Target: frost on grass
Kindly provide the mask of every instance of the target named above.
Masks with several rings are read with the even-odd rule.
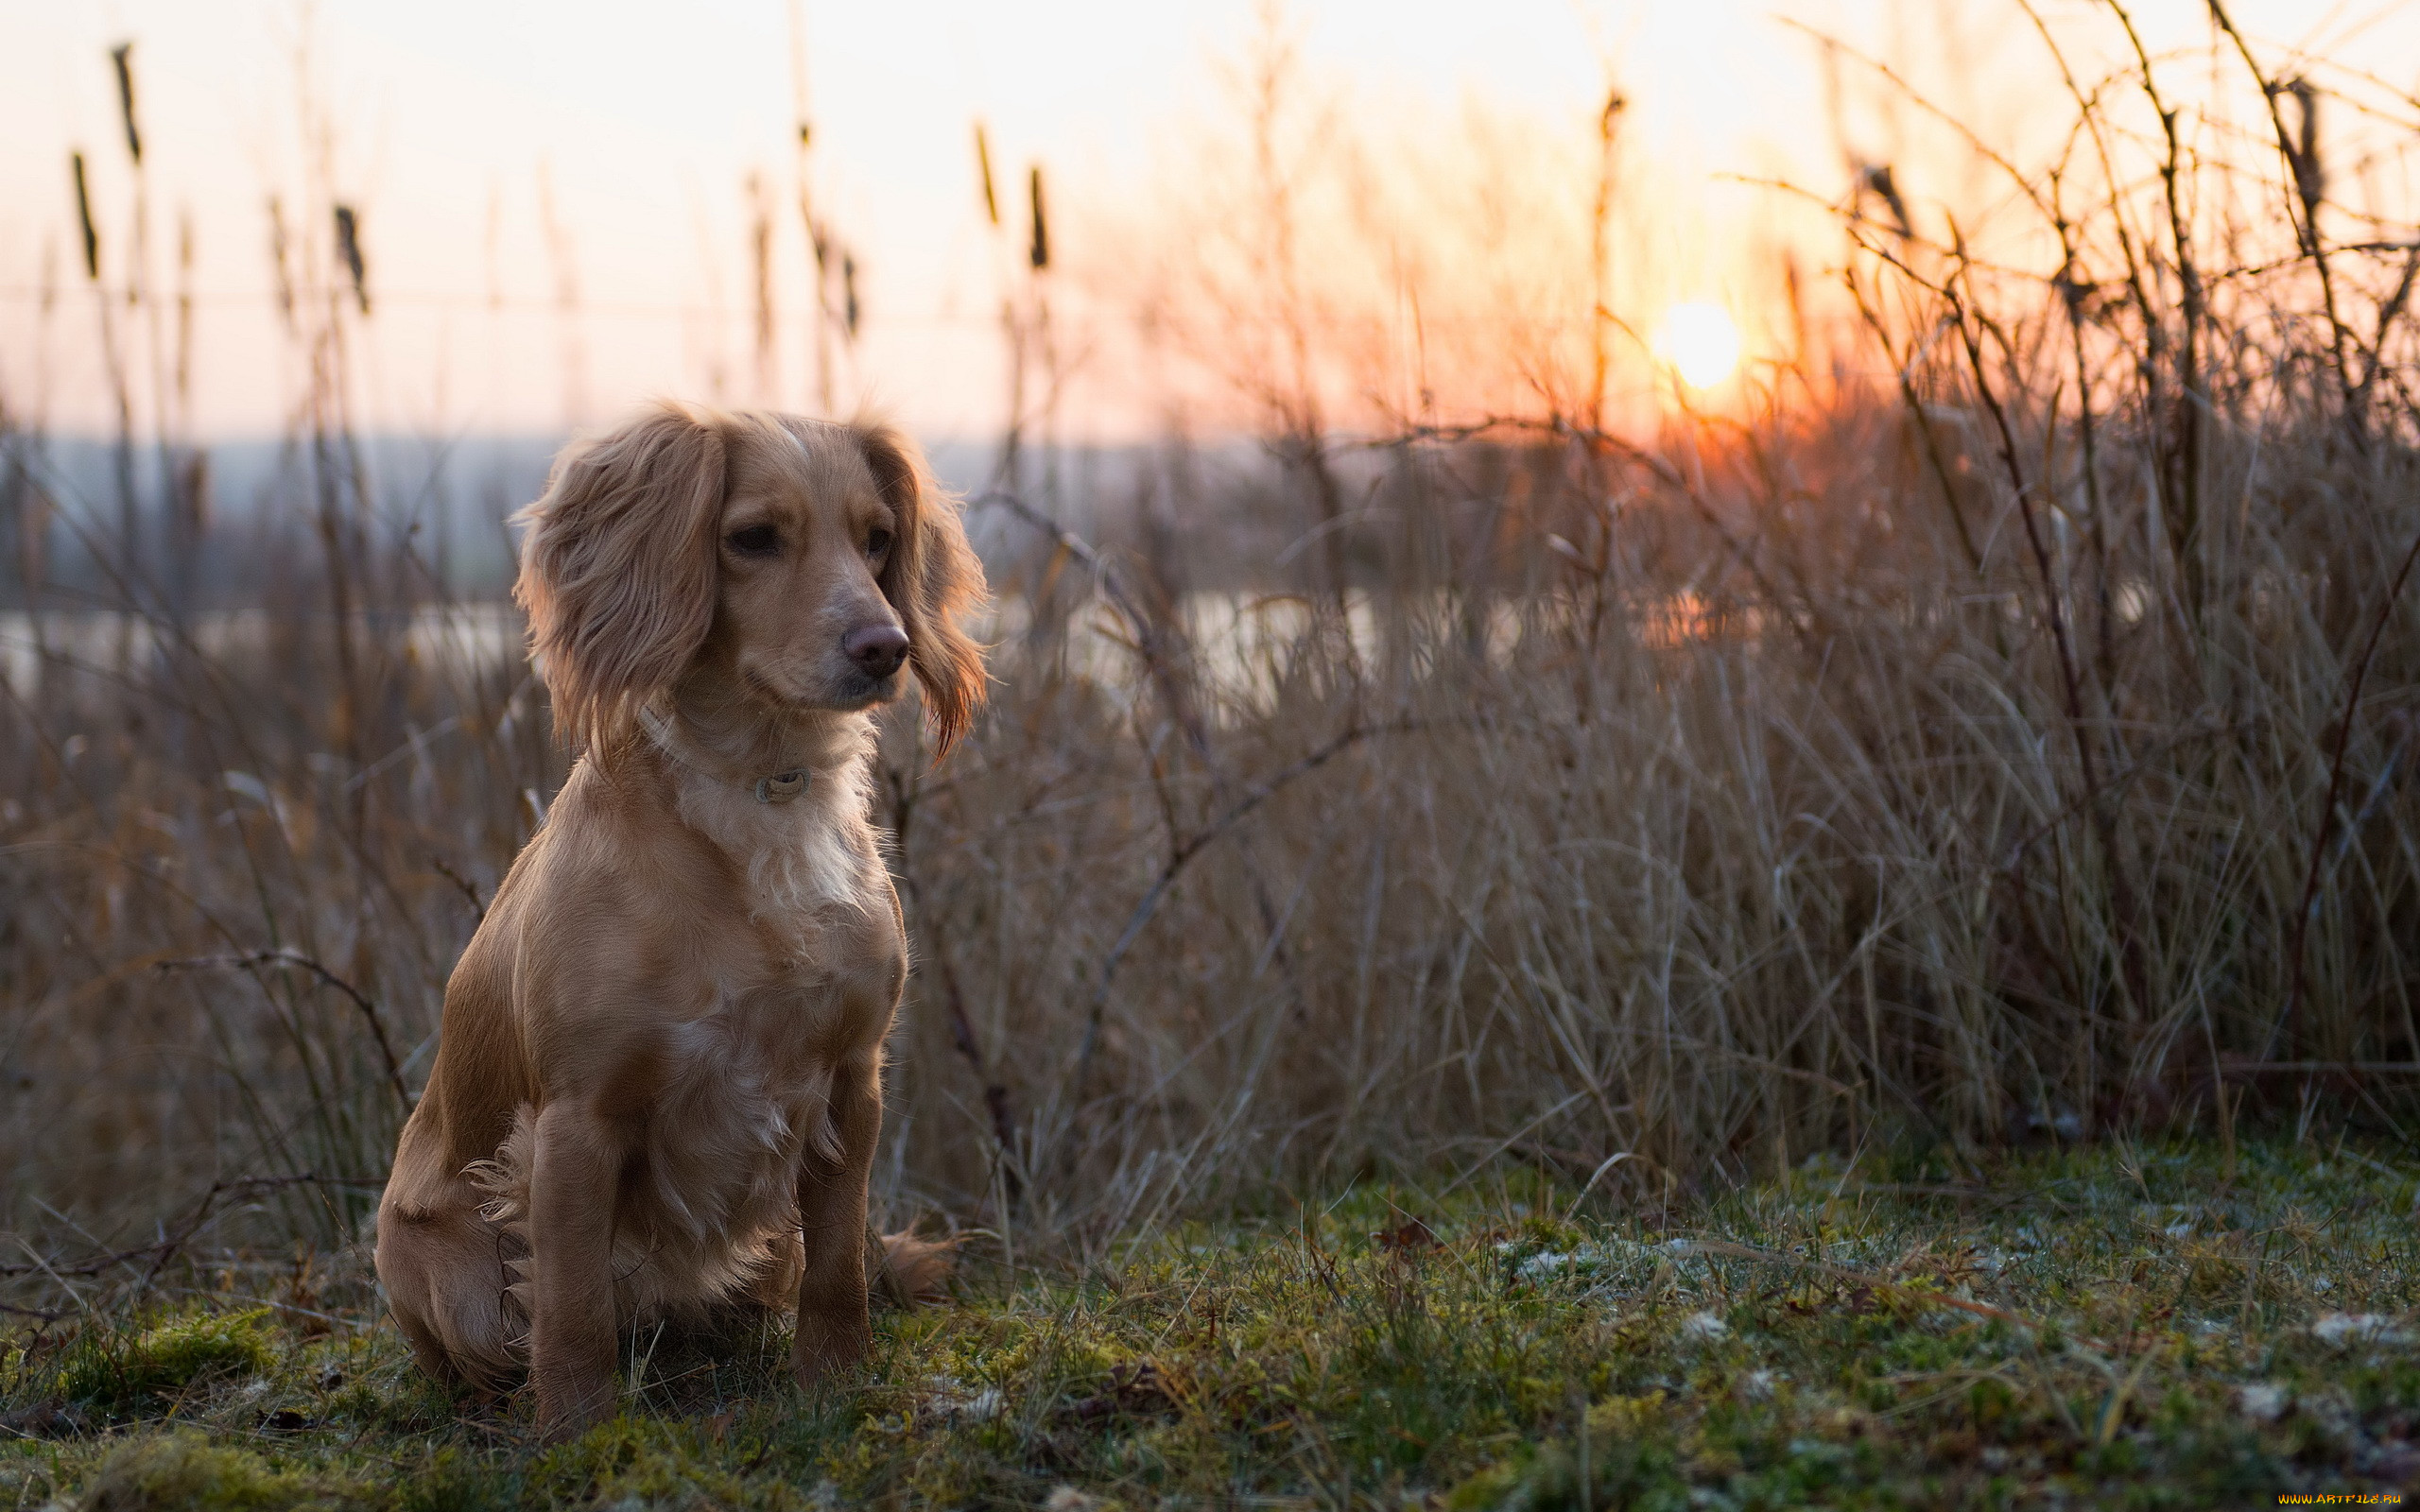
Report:
[[[1803,1185],[1793,1178],[1633,1216],[1571,1217],[1576,1191],[1535,1177],[1424,1207],[1409,1246],[1402,1188],[1356,1187],[1301,1215],[1184,1225],[1096,1265],[979,1270],[951,1306],[885,1315],[864,1371],[827,1395],[798,1394],[779,1331],[691,1354],[668,1344],[615,1420],[552,1451],[531,1441],[526,1398],[480,1408],[425,1382],[389,1329],[311,1333],[290,1317],[210,1308],[95,1317],[80,1333],[0,1342],[1,1506],[726,1507],[802,1512],[861,1505],[1007,1505],[1099,1511],[1160,1504],[1302,1504],[1351,1481],[1357,1502],[1441,1507],[2247,1504],[2277,1490],[2399,1486],[2420,1470],[2420,1366],[2387,1344],[2411,1326],[2400,1304],[2418,1284],[2403,1238],[2411,1182],[2342,1173],[2320,1191],[2299,1148],[2245,1144],[2223,1192],[2211,1151],[2060,1152],[2008,1159],[1958,1183],[1919,1162]],[[2204,1235],[2294,1231],[2310,1252],[2380,1257],[2358,1271],[2336,1265],[2327,1313],[2284,1254],[2165,1234],[2189,1201]],[[2021,1258],[1975,1290],[1985,1313],[1944,1307],[1998,1257]],[[365,1281],[354,1299],[317,1304],[353,1321],[375,1307]]]
[[[2408,1342],[2410,1334],[2388,1315],[2367,1313],[2327,1313],[2313,1322],[2310,1332],[2324,1343],[2341,1347],[2362,1343],[2378,1344],[2398,1344]]]
[[[989,1386],[970,1391],[961,1382],[950,1377],[938,1377],[928,1383],[929,1396],[927,1405],[932,1411],[947,1418],[971,1422],[986,1422],[1000,1417],[1006,1408],[1006,1397],[998,1388]]]

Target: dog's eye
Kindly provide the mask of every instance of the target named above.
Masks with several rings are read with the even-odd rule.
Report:
[[[778,554],[781,539],[776,528],[769,524],[757,524],[735,531],[726,536],[726,544],[737,555],[748,557],[769,557]]]
[[[889,551],[893,542],[893,536],[890,531],[880,528],[876,528],[870,533],[867,541],[866,551],[869,557],[881,557]]]

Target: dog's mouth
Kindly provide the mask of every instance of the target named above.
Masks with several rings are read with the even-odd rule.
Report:
[[[895,672],[879,679],[855,669],[821,678],[787,678],[752,669],[742,674],[745,684],[760,702],[791,712],[856,713],[895,700],[904,688],[906,678]]]
[[[853,712],[893,701],[901,692],[905,679],[896,673],[878,678],[860,672],[852,672],[845,677],[830,701],[820,706]]]

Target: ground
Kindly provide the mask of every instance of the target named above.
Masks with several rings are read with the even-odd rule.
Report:
[[[1684,1205],[1609,1203],[1520,1169],[1446,1184],[1365,1181],[1326,1198],[1125,1240],[1093,1263],[1010,1264],[1002,1247],[972,1255],[950,1303],[881,1317],[873,1359],[856,1379],[810,1399],[788,1384],[777,1331],[713,1342],[638,1339],[627,1414],[565,1446],[534,1443],[526,1395],[498,1404],[458,1400],[421,1377],[342,1256],[283,1262],[278,1280],[231,1264],[216,1292],[19,1330],[0,1351],[0,1505],[103,1508],[1042,1506],[1214,1505],[1659,1508],[2278,1505],[2279,1492],[2393,1491],[2420,1482],[2420,1313],[2412,1169],[2392,1146],[2280,1138],[2238,1148],[2112,1144],[1963,1163],[1940,1156],[1810,1161],[1786,1177]]]

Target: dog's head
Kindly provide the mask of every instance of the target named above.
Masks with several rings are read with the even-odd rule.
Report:
[[[942,752],[964,732],[984,693],[980,650],[959,623],[985,588],[953,503],[935,487],[912,443],[886,425],[847,425],[760,412],[728,414],[669,404],[560,457],[544,496],[522,513],[527,526],[516,595],[529,617],[532,649],[553,698],[557,727],[573,746],[603,750],[626,732],[646,702],[694,673],[716,672],[769,713],[864,709],[900,695],[903,665],[919,684]]]

